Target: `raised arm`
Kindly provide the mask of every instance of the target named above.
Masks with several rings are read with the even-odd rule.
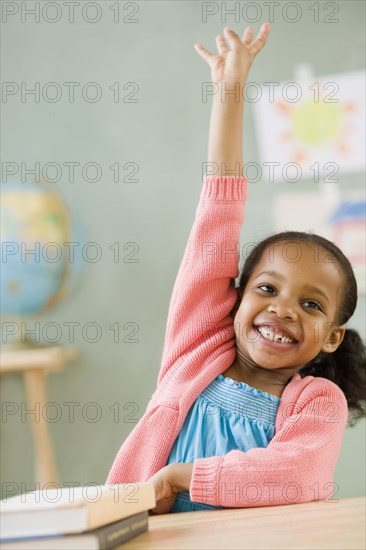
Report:
[[[240,231],[243,220],[246,191],[246,181],[243,175],[242,141],[243,125],[244,97],[243,91],[253,59],[266,43],[270,25],[264,24],[254,41],[251,27],[246,29],[242,39],[228,27],[224,28],[225,36],[216,36],[218,55],[214,55],[200,44],[195,44],[196,50],[211,67],[211,80],[215,87],[209,131],[208,164],[209,168],[204,181],[195,219],[173,289],[169,309],[162,361],[158,379],[159,384],[174,362],[185,357],[185,363],[189,362],[188,355],[199,347],[202,355],[199,359],[195,353],[194,364],[203,363],[213,349],[233,336],[231,311],[236,301],[234,282],[238,272]]]
[[[199,44],[195,45],[197,51],[210,64],[212,80],[220,89],[220,93],[214,96],[210,126],[208,161],[218,168],[215,175],[208,176],[204,182],[194,222],[173,289],[169,308],[165,340],[157,390],[150,401],[146,412],[119,450],[108,476],[107,483],[124,483],[148,479],[156,472],[157,464],[166,465],[165,447],[154,437],[161,422],[167,429],[175,426],[177,410],[176,381],[180,388],[193,387],[186,382],[195,378],[195,383],[204,386],[214,363],[225,354],[235,353],[233,345],[234,333],[233,320],[230,315],[236,301],[235,278],[238,274],[238,247],[243,219],[247,183],[238,168],[242,165],[242,133],[243,93],[236,98],[231,94],[222,96],[220,87],[227,90],[235,88],[236,83],[243,89],[252,61],[267,39],[268,27],[262,27],[257,39],[251,42],[252,30],[246,29],[242,42],[236,34],[225,29],[226,44],[224,37],[217,37],[219,54],[215,56]],[[173,406],[161,407],[160,396],[168,404],[171,396]],[[170,433],[163,433],[165,438],[170,437]]]
[[[244,89],[253,60],[266,43],[269,31],[269,24],[265,23],[261,28],[257,37],[253,42],[253,27],[248,27],[245,31],[241,41],[237,34],[227,26],[224,30],[224,35],[216,36],[216,43],[219,55],[214,55],[199,43],[195,44],[195,49],[209,65],[211,69],[211,79],[215,86],[211,115],[209,136],[208,159],[209,166],[217,167],[216,175],[243,175],[243,157],[242,128],[244,105]]]

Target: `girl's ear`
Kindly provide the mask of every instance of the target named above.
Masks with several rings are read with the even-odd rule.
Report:
[[[342,326],[334,325],[330,330],[325,340],[323,345],[322,350],[327,353],[333,353],[339,346],[342,342],[345,334],[346,328]]]

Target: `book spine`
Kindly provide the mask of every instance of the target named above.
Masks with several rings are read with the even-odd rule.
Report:
[[[104,527],[96,534],[98,538],[99,546],[100,550],[110,550],[136,536],[148,530],[148,510],[129,517],[124,520],[113,523]]]

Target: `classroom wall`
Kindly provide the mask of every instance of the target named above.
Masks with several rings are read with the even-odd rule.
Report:
[[[206,159],[211,103],[201,101],[201,83],[210,80],[209,68],[193,49],[197,41],[214,51],[215,37],[227,23],[240,35],[249,22],[219,12],[203,20],[201,1],[155,1],[119,2],[119,22],[116,2],[102,1],[76,6],[73,23],[63,1],[41,13],[39,22],[30,14],[21,13],[21,2],[5,2],[15,14],[3,17],[2,81],[26,83],[28,88],[56,81],[63,91],[59,102],[35,101],[33,96],[10,95],[3,105],[3,161],[22,163],[29,169],[37,162],[42,166],[55,161],[62,167],[62,178],[55,185],[83,224],[87,242],[98,243],[103,256],[95,263],[85,261],[82,279],[72,297],[47,314],[25,320],[29,329],[38,321],[41,327],[52,321],[62,328],[61,344],[78,346],[82,358],[47,378],[47,399],[60,405],[62,416],[48,425],[56,455],[60,482],[103,483],[118,449],[143,413],[155,387],[160,364],[170,295],[193,221],[201,187],[201,169]],[[281,10],[275,11],[269,43],[254,64],[250,78],[256,82],[294,80],[294,67],[299,63],[310,63],[316,76],[364,68],[364,2],[354,1],[333,1],[335,15],[321,2],[314,2],[319,8],[319,23],[309,2],[301,1],[301,17],[295,24],[287,21]],[[18,482],[20,490],[32,490],[34,482],[32,451],[33,446],[28,417],[19,414],[3,419],[1,443],[1,482]],[[308,179],[295,184],[259,182],[251,185],[242,242],[256,241],[273,230],[273,202],[277,193],[313,190],[319,185]],[[365,423],[361,421],[356,427],[347,429],[336,472],[337,498],[365,494]],[[246,104],[244,119],[244,162],[260,162],[252,105]],[[20,374],[2,376],[2,400],[24,404],[25,394]],[[365,300],[362,295],[350,326],[356,327],[365,338]],[[99,163],[103,176],[93,183],[83,176],[81,168],[88,162]],[[354,173],[341,176],[340,187],[362,188],[365,174]],[[103,91],[100,100],[92,103],[84,98],[81,91],[92,81]],[[136,182],[122,181],[132,170],[122,167],[129,162],[137,163]],[[82,333],[88,323],[98,323],[102,336],[94,343],[95,332]],[[80,162],[72,182],[64,162]],[[256,28],[270,17],[264,2],[254,2],[264,13]],[[69,100],[66,82],[76,82],[74,103]],[[120,181],[114,183],[111,165],[121,164]],[[68,335],[69,322],[77,322],[74,343]],[[120,259],[115,262],[115,243],[119,243]],[[117,86],[119,82],[120,102],[114,102]],[[70,412],[69,402],[75,403],[73,419]],[[26,2],[28,9],[34,9],[34,2]],[[117,324],[120,330],[117,343],[115,337]],[[134,97],[138,102],[128,102],[127,97]],[[133,82],[133,87],[123,88],[124,84]],[[20,171],[13,179],[20,179]]]

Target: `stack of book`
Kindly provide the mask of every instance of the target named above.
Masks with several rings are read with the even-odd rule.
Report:
[[[151,482],[114,485],[52,488],[28,492],[1,501],[0,544],[1,550],[57,550],[66,549],[109,550],[148,530],[148,511],[156,506],[155,490]]]

